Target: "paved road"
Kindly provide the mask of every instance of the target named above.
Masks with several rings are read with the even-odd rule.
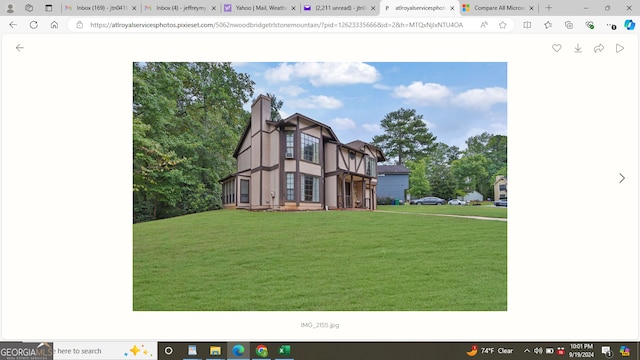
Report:
[[[376,212],[385,213],[408,214],[415,215],[432,216],[449,217],[464,218],[481,220],[496,221],[500,221],[507,222],[507,218],[495,218],[491,217],[473,216],[458,215],[444,214],[432,214],[426,213],[406,212],[392,211],[376,210]]]

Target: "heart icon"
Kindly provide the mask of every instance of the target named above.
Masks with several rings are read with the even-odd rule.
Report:
[[[561,44],[553,44],[552,47],[555,52],[559,52],[561,50],[562,46]]]

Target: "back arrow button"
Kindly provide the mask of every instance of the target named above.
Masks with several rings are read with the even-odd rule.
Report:
[[[19,44],[16,46],[16,50],[19,52],[23,49],[25,48]]]
[[[12,21],[9,23],[9,26],[13,29],[17,24]]]

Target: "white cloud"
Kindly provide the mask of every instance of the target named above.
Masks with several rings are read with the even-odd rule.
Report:
[[[489,110],[494,104],[507,102],[507,91],[505,88],[497,87],[490,87],[492,88],[474,89],[468,90],[457,95],[454,100],[454,103],[458,106],[482,110]]]
[[[362,128],[366,131],[372,133],[381,133],[382,131],[382,129],[380,125],[375,123],[374,124],[370,124],[366,123],[362,125]]]
[[[318,108],[331,109],[336,109],[342,107],[343,105],[341,101],[335,98],[323,95],[314,95],[306,98],[298,99],[291,101],[290,100],[288,105],[294,108],[314,109]]]
[[[329,122],[332,128],[339,130],[345,130],[354,129],[356,126],[356,124],[352,119],[348,118],[335,118]]]
[[[428,129],[432,130],[433,129],[437,127],[436,124],[423,119],[422,121],[424,122]]]
[[[433,83],[424,83],[417,81],[419,82],[414,82],[407,86],[402,85],[395,88],[393,93],[395,97],[404,99],[411,103],[422,105],[431,105],[444,104],[451,95],[450,90],[444,85]]]
[[[377,83],[373,85],[373,88],[380,90],[392,90],[392,87],[390,86]]]
[[[293,78],[300,78],[307,79],[313,86],[338,85],[343,85],[363,83],[373,83],[379,79],[380,75],[376,68],[370,65],[363,63],[343,63],[333,62],[321,63],[311,62],[309,63],[298,63],[292,64],[282,63],[278,67],[269,69],[264,73],[265,79],[271,82],[284,82],[289,81]]]
[[[267,81],[272,82],[284,82],[289,81],[291,76],[293,72],[293,68],[285,63],[281,63],[277,68],[271,68],[265,71],[264,76]]]
[[[301,94],[305,92],[306,90],[299,86],[291,85],[289,86],[283,86],[279,88],[279,93],[288,96],[292,97],[296,97]]]
[[[290,114],[287,112],[285,112],[281,110],[279,110],[279,113],[282,119],[284,119],[288,118],[291,114]]]

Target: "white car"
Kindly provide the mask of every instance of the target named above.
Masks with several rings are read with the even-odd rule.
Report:
[[[448,203],[450,205],[464,205],[468,204],[464,200],[452,199],[453,200],[449,200]]]

